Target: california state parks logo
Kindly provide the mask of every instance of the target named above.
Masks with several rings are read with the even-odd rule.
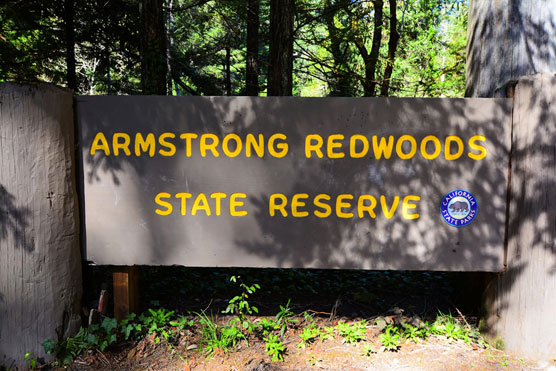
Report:
[[[454,190],[446,195],[442,200],[441,205],[441,214],[444,220],[449,224],[456,227],[460,227],[468,225],[473,221],[477,214],[478,207],[476,198],[469,192],[464,190]]]

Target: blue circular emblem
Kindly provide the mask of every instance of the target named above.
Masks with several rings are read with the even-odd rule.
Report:
[[[460,227],[468,225],[473,221],[477,214],[478,206],[476,198],[469,192],[464,190],[454,190],[446,195],[442,200],[440,209],[443,219],[449,224],[456,227]]]

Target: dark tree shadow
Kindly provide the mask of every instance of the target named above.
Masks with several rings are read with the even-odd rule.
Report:
[[[29,225],[29,220],[31,212],[28,208],[23,207],[18,207],[14,196],[8,192],[4,186],[0,184],[0,240],[6,240],[11,233],[15,248],[22,248],[28,252],[32,252],[34,248],[33,244],[25,238],[25,231]]]

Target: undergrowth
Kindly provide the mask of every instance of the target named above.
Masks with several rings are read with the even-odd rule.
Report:
[[[462,341],[469,344],[473,343],[488,347],[481,337],[478,330],[467,323],[464,318],[456,318],[451,315],[439,312],[433,323],[421,322],[412,324],[402,317],[391,316],[381,330],[376,344],[368,334],[368,330],[375,327],[375,322],[371,323],[366,320],[350,323],[340,321],[334,326],[318,326],[314,314],[303,312],[303,320],[291,310],[289,299],[274,317],[264,317],[253,321],[252,316],[258,313],[258,308],[248,301],[261,287],[257,284],[249,285],[243,282],[239,276],[233,276],[228,280],[239,289],[238,294],[230,298],[222,314],[229,314],[227,322],[205,310],[185,315],[179,315],[164,308],[152,308],[139,315],[131,314],[117,324],[115,319],[105,317],[100,323],[81,328],[75,336],[56,342],[47,338],[43,343],[46,353],[56,355],[58,365],[66,365],[78,356],[91,349],[103,351],[118,341],[140,341],[149,335],[156,344],[163,342],[173,354],[177,354],[185,362],[179,351],[180,340],[195,333],[199,336],[198,350],[208,358],[218,351],[226,353],[235,351],[242,342],[249,347],[249,339],[258,339],[264,342],[266,352],[272,361],[281,362],[287,354],[285,339],[289,329],[295,329],[299,335],[298,349],[310,347],[315,343],[338,339],[343,343],[355,346],[361,343],[361,356],[368,357],[376,353],[376,345],[380,351],[397,351],[406,342],[420,342],[432,336],[444,337],[452,341]]]

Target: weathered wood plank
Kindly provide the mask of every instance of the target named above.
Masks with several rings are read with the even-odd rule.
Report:
[[[556,278],[556,108],[556,77],[551,73],[520,78],[517,85],[514,106],[510,214],[508,229],[509,235],[507,262],[507,270],[491,283],[488,297],[491,310],[488,321],[492,336],[501,336],[509,350],[534,357],[553,357],[556,352]]]
[[[498,1],[484,0],[471,0],[469,10],[467,56],[467,76],[466,97],[493,97],[497,89],[510,80],[517,80],[520,76],[531,75],[536,73],[556,71],[556,28],[554,23],[556,19],[556,0],[550,0],[539,2],[502,0]]]
[[[41,343],[47,338],[55,339],[74,331],[80,326],[81,268],[74,161],[73,97],[71,92],[47,85],[25,86],[2,84],[0,88],[0,364],[23,366],[24,362],[24,352],[30,352],[35,359],[45,356]]]
[[[139,299],[138,294],[138,270],[137,266],[125,266],[121,267],[115,267],[113,274],[114,308],[114,316],[119,322],[131,313],[136,313],[138,310]]]

